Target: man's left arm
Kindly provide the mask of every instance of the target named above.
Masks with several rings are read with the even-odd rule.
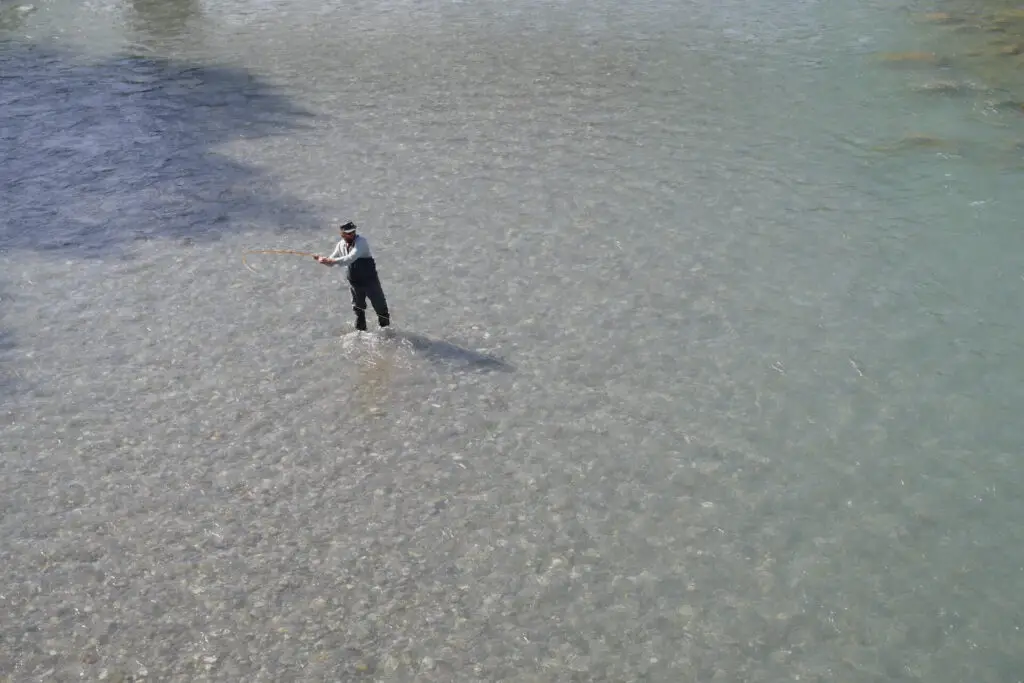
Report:
[[[325,257],[321,256],[316,256],[315,259],[322,264],[332,266],[336,264],[339,258],[338,256],[342,250],[342,243],[339,242],[330,256]]]
[[[355,260],[364,256],[366,252],[365,241],[357,239],[354,243],[352,249],[345,255],[339,258],[331,257],[331,265],[349,265]]]

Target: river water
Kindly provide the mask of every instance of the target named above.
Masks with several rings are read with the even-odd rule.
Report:
[[[884,62],[878,54],[949,44],[941,26],[912,20],[934,6],[855,0],[510,2],[45,1],[15,4],[0,5],[0,451],[0,673],[13,680],[478,681],[1016,681],[1024,677],[1024,549],[1020,413],[1024,400],[1020,186],[1024,118],[973,73],[917,60]],[[395,336],[357,335],[341,272],[294,255],[241,255],[257,248],[329,253],[343,220],[355,219],[374,251],[395,321]],[[953,80],[981,84],[967,93],[926,86]]]

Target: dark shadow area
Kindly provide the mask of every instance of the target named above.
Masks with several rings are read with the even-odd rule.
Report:
[[[513,372],[515,367],[500,357],[475,351],[446,341],[432,339],[426,336],[406,331],[395,330],[392,334],[394,338],[423,356],[434,362],[458,366],[474,370],[487,371]]]
[[[220,147],[237,139],[256,139],[299,132],[312,117],[267,83],[243,69],[203,65],[125,54],[88,63],[63,50],[0,39],[0,211],[0,248],[28,249],[78,257],[115,252],[128,241],[158,237],[210,241],[233,229],[263,228],[279,231],[314,222],[311,206],[280,191],[275,179],[252,165],[227,157]]]

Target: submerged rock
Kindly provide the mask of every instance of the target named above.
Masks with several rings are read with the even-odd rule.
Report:
[[[990,28],[977,24],[960,24],[951,29],[953,33],[962,34],[972,34],[983,33],[991,30]]]
[[[1003,25],[1021,23],[1019,24],[1024,24],[1024,9],[1010,9],[997,12],[992,19],[993,23]]]
[[[947,12],[930,12],[920,16],[920,20],[930,23],[947,24],[960,24],[964,22],[964,19],[955,16]]]
[[[915,62],[922,62],[935,61],[937,57],[936,53],[924,51],[908,51],[906,52],[892,52],[882,53],[880,56],[883,61],[898,62],[910,61]]]
[[[1024,102],[1016,100],[1004,100],[996,102],[990,104],[993,109],[1004,111],[1011,111],[1020,113],[1024,113]]]
[[[873,149],[880,152],[894,152],[920,150],[941,149],[945,149],[951,151],[955,151],[955,145],[949,141],[941,138],[924,134],[910,134],[892,143],[875,146]]]
[[[959,81],[931,81],[911,87],[916,92],[931,94],[950,95],[963,95],[978,92],[985,89],[980,86],[971,82]]]
[[[883,53],[879,56],[882,61],[888,64],[895,65],[906,65],[949,66],[949,59],[941,56],[933,52],[923,51],[909,51],[907,52],[893,52]]]
[[[950,142],[938,137],[920,134],[914,134],[903,137],[898,144],[911,147],[945,147],[950,146]]]

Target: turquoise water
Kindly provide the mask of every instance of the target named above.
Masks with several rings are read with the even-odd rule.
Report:
[[[18,680],[145,676],[161,680],[285,680],[1018,681],[1022,675],[1021,428],[1024,267],[1018,203],[1024,118],[992,104],[1011,98],[960,66],[884,65],[877,54],[958,44],[911,17],[932,7],[881,3],[739,2],[272,3],[220,0],[203,3],[49,3],[3,8],[0,233],[0,514],[0,672]],[[254,274],[238,258],[248,248],[331,249],[338,217],[355,218],[371,241],[400,330],[397,340],[352,337],[349,305],[334,273],[298,257],[259,257]],[[937,80],[971,81],[979,90],[958,97],[915,90]],[[926,135],[942,144],[905,144]]]

